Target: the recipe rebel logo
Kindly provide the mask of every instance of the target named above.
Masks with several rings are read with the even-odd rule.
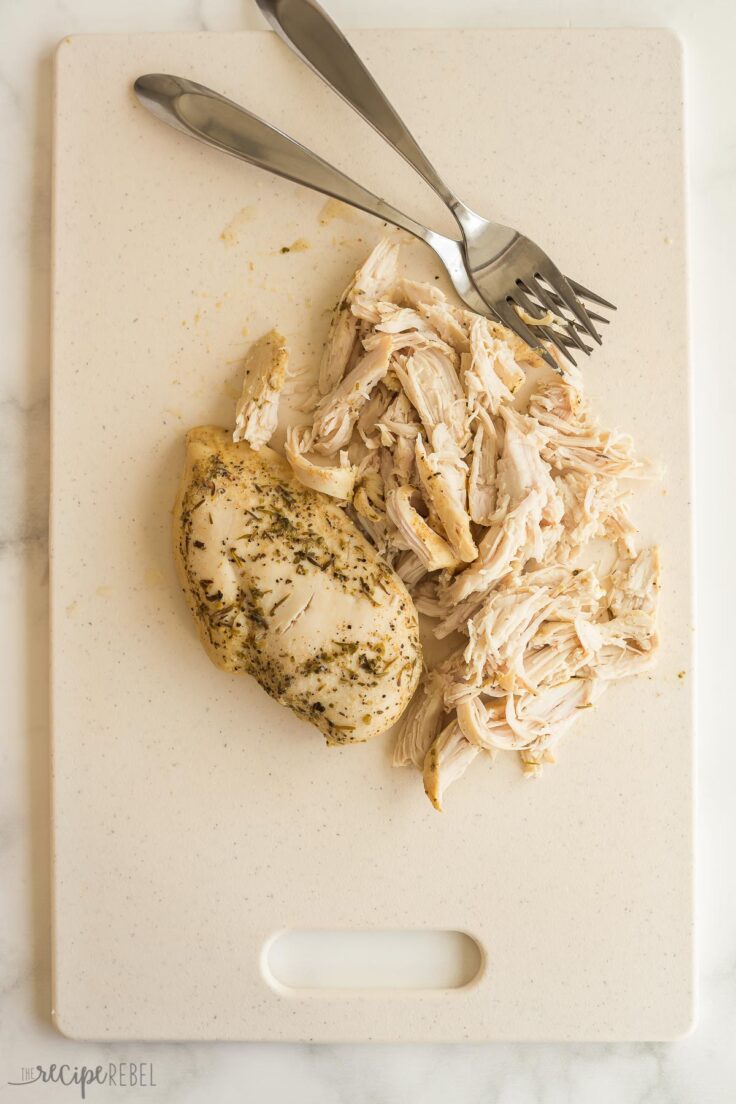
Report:
[[[82,1100],[86,1100],[88,1088],[97,1085],[129,1089],[157,1087],[152,1063],[137,1062],[118,1062],[93,1067],[54,1063],[46,1067],[39,1065],[21,1067],[20,1079],[8,1081],[8,1085],[21,1087],[33,1084],[44,1084],[59,1085],[78,1089]]]

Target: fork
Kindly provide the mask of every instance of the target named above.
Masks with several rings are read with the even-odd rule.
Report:
[[[574,363],[569,347],[576,347],[587,354],[592,350],[580,337],[580,331],[600,344],[601,338],[593,322],[607,323],[605,316],[587,310],[581,299],[615,311],[614,305],[576,282],[566,278],[540,246],[513,228],[487,220],[468,208],[447,186],[338,27],[315,0],[256,0],[258,7],[282,40],[368,123],[411,165],[448,207],[462,231],[466,267],[480,295],[497,317],[536,350],[541,338],[551,342]],[[529,319],[549,318],[548,324],[526,325],[522,313]]]
[[[468,273],[462,242],[438,233],[422,225],[365,188],[284,133],[217,92],[184,78],[168,74],[147,74],[135,80],[134,89],[139,101],[155,116],[169,125],[211,146],[275,174],[347,203],[411,233],[430,246],[443,264],[459,297],[476,313],[497,318],[496,314],[481,295]],[[554,369],[559,372],[559,365],[537,336],[529,330],[529,338],[519,335]]]

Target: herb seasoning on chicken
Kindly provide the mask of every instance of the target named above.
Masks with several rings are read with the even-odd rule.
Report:
[[[186,465],[175,510],[175,550],[182,584],[208,654],[222,670],[253,675],[269,694],[318,727],[332,744],[368,740],[396,722],[416,688],[422,664],[416,610],[403,584],[335,502],[298,484],[287,463],[267,446],[256,452],[245,443],[233,443],[226,430],[203,426],[188,433]]]

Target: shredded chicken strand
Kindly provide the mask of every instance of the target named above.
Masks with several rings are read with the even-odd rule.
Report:
[[[415,442],[415,461],[427,504],[433,508],[452,548],[459,560],[471,563],[479,553],[472,536],[470,518],[467,508],[467,489],[468,471],[457,445],[444,424],[439,423],[432,432],[432,450],[428,453],[422,436],[418,435]]]
[[[244,360],[242,393],[236,409],[235,428],[233,435],[233,442],[247,441],[256,452],[268,443],[277,427],[279,400],[287,378],[288,354],[284,337],[275,330],[271,330],[251,346]]]
[[[443,808],[442,801],[446,788],[460,777],[478,754],[479,748],[468,741],[456,720],[452,720],[430,746],[425,756],[423,767],[423,778],[425,791],[434,808],[440,812]]]
[[[360,412],[377,383],[385,376],[389,366],[391,354],[391,339],[385,335],[371,350],[364,355],[334,390],[323,398],[315,412],[313,428],[313,448],[326,455],[331,455],[349,444]]]
[[[341,452],[339,466],[318,465],[306,455],[311,446],[311,430],[291,426],[287,431],[284,452],[294,474],[303,485],[313,490],[320,491],[335,498],[350,501],[356,479],[356,468],[349,464],[346,451]]]

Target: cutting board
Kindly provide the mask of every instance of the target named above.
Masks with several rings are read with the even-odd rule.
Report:
[[[529,782],[511,756],[475,765],[447,794],[444,814],[432,811],[416,774],[391,768],[389,739],[328,751],[318,733],[269,699],[253,681],[219,673],[204,655],[175,578],[169,519],[188,426],[211,421],[230,424],[246,344],[274,324],[285,331],[296,367],[316,361],[338,291],[384,229],[374,221],[203,147],[159,124],[135,103],[130,84],[143,71],[171,71],[215,87],[290,132],[400,207],[447,231],[447,215],[417,177],[268,33],[66,38],[57,54],[55,111],[52,568],[54,1015],[60,1031],[79,1038],[317,1040],[668,1039],[687,1031],[692,1019],[692,766],[689,437],[680,45],[662,30],[523,30],[360,32],[350,37],[451,185],[475,208],[520,227],[545,246],[562,268],[618,303],[605,344],[584,366],[587,387],[604,421],[632,431],[640,451],[665,462],[664,481],[638,489],[634,510],[646,538],[661,542],[664,568],[661,659],[655,673],[615,686],[566,739],[556,766]],[[290,930],[467,932],[481,948],[482,969],[467,987],[408,990],[291,988],[274,984],[262,962],[269,940]],[[420,244],[405,249],[406,270],[423,279],[441,275],[432,255]]]

